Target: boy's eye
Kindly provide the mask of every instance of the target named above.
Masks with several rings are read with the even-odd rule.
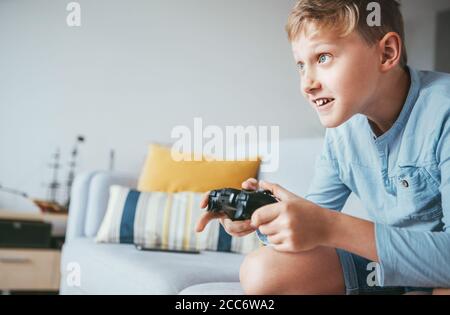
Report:
[[[304,63],[299,62],[297,65],[298,69],[301,71],[303,71],[305,66]]]
[[[330,55],[326,54],[321,54],[319,57],[318,62],[320,63],[324,63],[328,61],[329,61],[330,57]]]

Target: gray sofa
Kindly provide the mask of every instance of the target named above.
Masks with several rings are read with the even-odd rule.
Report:
[[[187,294],[191,295],[208,294],[216,295],[243,294],[239,281],[239,268],[244,258],[241,254],[205,251],[198,254],[187,254],[156,252],[143,252],[136,250],[133,245],[113,244],[97,244],[94,240],[106,210],[110,185],[116,184],[132,187],[136,186],[136,176],[100,171],[81,173],[74,182],[65,243],[62,252],[60,294]],[[280,142],[279,167],[276,172],[260,174],[262,179],[278,183],[301,196],[305,194],[314,171],[314,164],[322,146],[322,139],[293,139]],[[357,216],[364,217],[359,201],[352,196],[347,203],[345,211]]]

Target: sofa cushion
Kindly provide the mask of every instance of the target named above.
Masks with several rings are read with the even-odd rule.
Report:
[[[141,192],[125,187],[114,185],[110,187],[110,196],[107,211],[96,238],[96,242],[111,243],[137,244],[150,248],[155,248],[167,250],[187,250],[191,249],[202,250],[214,250],[228,252],[248,253],[262,246],[254,232],[244,237],[233,237],[228,234],[218,220],[211,221],[202,233],[196,233],[195,226],[200,216],[206,211],[199,206],[204,194],[188,192],[173,193],[155,192]]]
[[[88,294],[177,294],[185,288],[198,284],[212,282],[238,282],[240,265],[245,255],[230,253],[203,251],[199,254],[188,254],[157,252],[143,252],[136,250],[133,245],[113,244],[99,244],[90,238],[75,238],[64,245],[61,266],[61,294],[69,294],[74,290]],[[67,278],[70,274],[69,263],[76,263],[80,272],[80,286],[76,288],[70,287]]]
[[[183,154],[174,157],[170,148],[157,145],[151,145],[149,151],[147,160],[143,168],[138,184],[138,190],[145,191],[182,192],[184,191],[201,192],[227,187],[239,189],[243,181],[249,178],[257,176],[261,161],[255,156],[243,161],[227,160],[216,160],[202,156],[193,158],[191,153]]]

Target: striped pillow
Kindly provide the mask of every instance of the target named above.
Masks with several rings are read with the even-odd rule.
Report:
[[[190,192],[171,193],[159,192],[142,192],[119,186],[111,186],[108,207],[104,218],[97,235],[96,241],[102,243],[112,243],[137,244],[164,249],[193,249],[242,253],[246,254],[264,245],[259,240],[255,233],[239,238],[230,236],[224,229],[218,220],[211,221],[202,233],[195,233],[195,226],[198,219],[205,210],[199,208],[199,204],[203,194]]]

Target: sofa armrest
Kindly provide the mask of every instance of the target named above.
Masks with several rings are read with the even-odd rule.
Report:
[[[137,178],[127,174],[105,171],[93,171],[95,172],[84,173],[77,176],[74,183],[71,195],[71,205],[69,211],[68,225],[66,235],[66,242],[75,237],[95,237],[105,214],[109,198],[109,188],[113,185],[120,185],[128,187],[136,187]]]
[[[75,177],[72,187],[71,192],[71,197],[65,240],[67,242],[73,238],[80,237],[84,236],[84,228],[86,215],[86,211],[88,199],[90,183],[93,177],[99,172],[95,171],[89,172],[81,173]]]
[[[135,188],[137,184],[137,179],[130,175],[113,172],[105,172],[98,172],[92,179],[89,191],[89,197],[87,207],[86,219],[84,233],[88,237],[95,237],[106,213],[109,198],[109,194],[110,186],[115,185],[119,185],[127,187]]]

